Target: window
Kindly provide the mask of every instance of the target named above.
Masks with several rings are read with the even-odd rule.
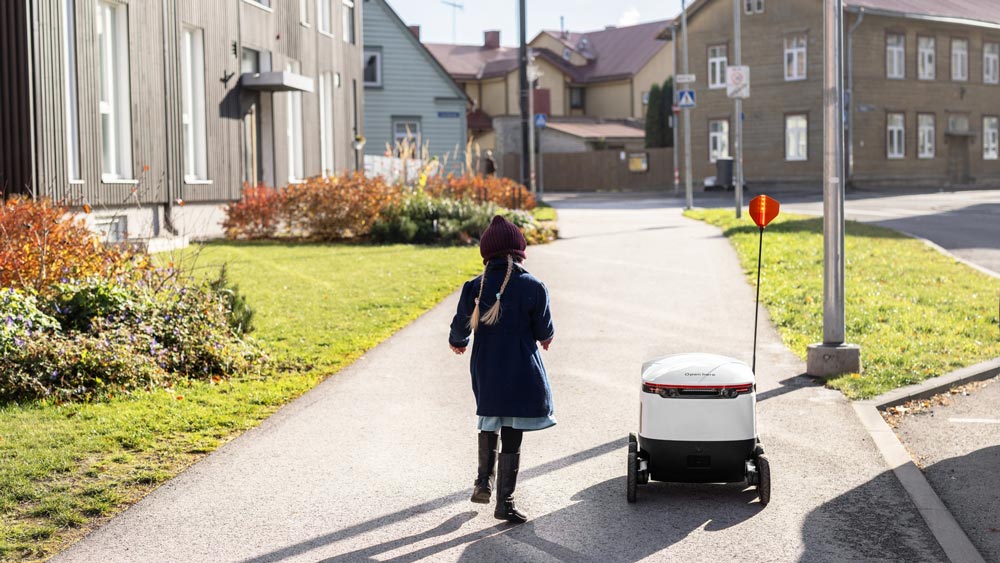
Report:
[[[726,84],[727,49],[726,44],[708,47],[708,75],[709,87],[713,89],[720,88],[724,88]]]
[[[68,180],[73,181],[81,180],[79,146],[79,125],[76,56],[75,13],[75,0],[65,0],[62,2],[64,31],[63,38],[64,48],[63,52],[66,124],[67,164]]]
[[[355,5],[353,0],[343,0],[342,21],[344,41],[347,43],[354,44],[356,40],[355,37]]]
[[[931,159],[935,157],[935,114],[918,114],[918,158],[923,159]]]
[[[886,78],[901,79],[905,78],[905,36],[900,34],[888,34],[886,37]]]
[[[102,150],[102,180],[107,181],[130,179],[132,175],[132,164],[130,110],[129,70],[127,18],[127,8],[123,5],[100,2],[97,6],[96,22],[98,39],[100,85],[99,108],[101,120]]]
[[[332,73],[326,72],[319,75],[319,98],[320,130],[321,158],[321,172],[324,177],[331,175],[334,171],[333,122],[333,99],[332,90],[333,80]]]
[[[997,160],[1000,155],[1000,118],[993,116],[983,118],[983,160]]]
[[[201,29],[184,27],[182,38],[182,71],[181,75],[182,89],[182,116],[184,151],[185,180],[207,180],[206,112],[205,103],[204,58],[203,33]]]
[[[996,84],[1000,83],[1000,44],[996,43],[984,43],[983,64],[983,82],[989,84]]]
[[[567,47],[563,49],[562,57],[564,61],[570,61],[572,56],[572,51]]]
[[[785,64],[785,81],[804,80],[807,78],[806,64],[807,50],[807,35],[801,34],[785,38],[784,42]]]
[[[902,159],[905,155],[905,135],[904,114],[900,113],[889,113],[887,116],[887,157],[890,159]]]
[[[808,119],[806,115],[802,114],[800,115],[789,115],[785,117],[785,159],[788,161],[805,161],[808,157]]]
[[[583,110],[585,103],[585,93],[583,88],[579,87],[571,87],[569,91],[570,93],[570,108]]]
[[[963,39],[953,39],[951,45],[951,76],[953,81],[966,81],[968,78],[968,41]]]
[[[936,51],[935,38],[931,37],[918,37],[918,78],[922,80],[934,80],[936,76]]]
[[[304,177],[302,123],[302,92],[286,92],[287,125],[286,129],[288,150],[288,182],[293,183],[301,182]],[[300,65],[299,61],[289,60],[286,64],[286,72],[300,73]]]
[[[381,60],[382,54],[380,50],[372,50],[366,49],[364,53],[364,86],[369,87],[382,87],[382,62]]]
[[[764,13],[764,0],[743,0],[745,14],[750,15],[757,13]]]
[[[710,162],[716,162],[718,158],[729,157],[729,124],[728,120],[713,120],[709,122],[709,158]]]
[[[332,0],[317,0],[316,15],[317,27],[320,32],[327,34],[332,34]]]
[[[948,132],[953,133],[965,133],[969,132],[969,128],[970,122],[967,114],[953,114],[948,115]]]
[[[408,145],[413,154],[419,154],[421,146],[421,138],[420,121],[413,119],[406,119],[404,120],[393,120],[393,132],[394,146],[398,151],[404,144]]]
[[[309,0],[299,0],[299,5],[300,23],[304,26],[310,26],[309,21],[308,6]]]

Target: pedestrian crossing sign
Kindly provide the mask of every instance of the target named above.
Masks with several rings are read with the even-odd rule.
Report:
[[[678,101],[677,105],[681,108],[692,108],[696,107],[696,100],[695,91],[691,90],[680,90],[678,93]]]

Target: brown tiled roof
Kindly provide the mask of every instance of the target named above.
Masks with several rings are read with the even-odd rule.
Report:
[[[637,73],[664,45],[656,36],[670,25],[670,21],[659,21],[638,25],[584,33],[569,33],[565,38],[557,31],[543,31],[559,40],[568,47],[584,55],[589,61],[587,65],[575,66],[567,62],[558,54],[546,49],[532,48],[535,54],[551,63],[568,75],[573,83],[589,83],[629,78]],[[473,45],[434,44],[429,42],[426,47],[449,73],[457,80],[481,79],[502,76],[516,69],[518,65],[518,49],[509,47],[489,48]],[[588,39],[585,44],[580,41],[584,38]]]
[[[861,8],[875,10],[883,10],[903,14],[913,14],[926,16],[954,18],[977,21],[985,23],[1000,25],[1000,1],[996,0],[845,0],[845,5],[852,8]]]
[[[550,121],[545,127],[570,135],[586,139],[606,139],[611,138],[618,139],[625,138],[640,139],[645,137],[645,130],[618,123],[598,123],[576,122],[556,122]]]

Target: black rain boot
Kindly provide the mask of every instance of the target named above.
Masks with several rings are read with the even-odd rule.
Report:
[[[516,508],[513,496],[516,485],[520,454],[500,453],[499,456],[497,502],[494,515],[498,519],[506,520],[515,523],[525,523],[528,517]]]
[[[478,474],[474,486],[471,502],[481,504],[486,504],[490,503],[494,482],[494,478],[497,454],[497,433],[479,432],[478,461]]]

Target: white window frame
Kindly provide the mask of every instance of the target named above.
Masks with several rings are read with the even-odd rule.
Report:
[[[744,0],[743,4],[744,6],[744,13],[747,15],[759,14],[764,13],[765,4],[764,0]]]
[[[63,34],[64,95],[65,105],[67,160],[67,174],[69,182],[82,182],[80,163],[79,113],[77,72],[75,0],[62,0]]]
[[[372,49],[366,48],[364,51],[364,64],[362,68],[363,87],[376,87],[381,88],[383,85],[382,60],[382,53],[381,49]],[[376,57],[375,67],[376,71],[376,80],[373,82],[364,81],[364,71],[367,66],[370,55]]]
[[[796,34],[784,37],[784,59],[783,61],[785,81],[793,81],[806,80],[808,75],[807,64],[808,34]],[[791,73],[788,71],[792,69]]]
[[[808,161],[808,114],[789,114],[785,115],[785,161]]]
[[[905,158],[905,114],[897,112],[887,113],[886,123],[887,143],[886,153],[887,159],[894,160]],[[899,123],[894,123],[897,117]]]
[[[100,87],[99,100],[99,110],[102,126],[102,182],[132,181],[133,169],[132,162],[130,102],[127,5],[102,2],[97,3],[96,14]]]
[[[356,43],[355,4],[355,0],[342,0],[342,15],[343,39],[345,43],[353,44]]]
[[[896,33],[888,33],[885,37],[886,69],[886,78],[891,79],[905,79],[905,47],[906,39],[905,35]]]
[[[726,87],[726,72],[728,49],[726,44],[714,45],[708,47],[708,81],[710,89],[720,89]]]
[[[918,80],[936,80],[936,41],[935,37],[929,36],[918,36]]]
[[[1000,119],[996,116],[983,116],[983,160],[996,160],[1000,159]]]
[[[186,183],[208,180],[204,56],[204,34],[202,29],[184,25],[182,33],[182,48],[181,67],[183,144],[184,148],[184,175]]]
[[[968,61],[969,41],[966,39],[953,39],[951,41],[951,75],[952,81],[968,81]]]
[[[393,146],[394,150],[402,140],[410,138],[415,140],[413,147],[415,153],[419,155],[422,147],[422,138],[421,123],[419,119],[413,118],[393,118],[392,121]]]
[[[308,10],[309,0],[299,0],[300,24],[305,27],[311,27]]]
[[[325,35],[333,37],[333,17],[332,0],[316,0],[316,27],[319,32]]]
[[[985,42],[983,48],[983,82],[986,84],[1000,84],[1000,43],[990,42]]]
[[[729,157],[729,119],[716,119],[709,121],[709,141],[708,145],[709,153],[709,161],[714,164],[720,158]],[[718,130],[714,127],[719,124]]]
[[[302,107],[302,91],[286,92],[286,134],[288,149],[288,181],[291,184],[304,182],[304,169]],[[300,73],[301,64],[297,61],[289,59],[286,63],[286,72]]]
[[[332,176],[335,170],[333,106],[333,76],[331,72],[324,72],[319,75],[319,106],[320,122],[321,174],[325,177]]]
[[[936,152],[936,115],[932,113],[918,113],[917,118],[917,123],[918,159],[931,159],[935,158]]]

